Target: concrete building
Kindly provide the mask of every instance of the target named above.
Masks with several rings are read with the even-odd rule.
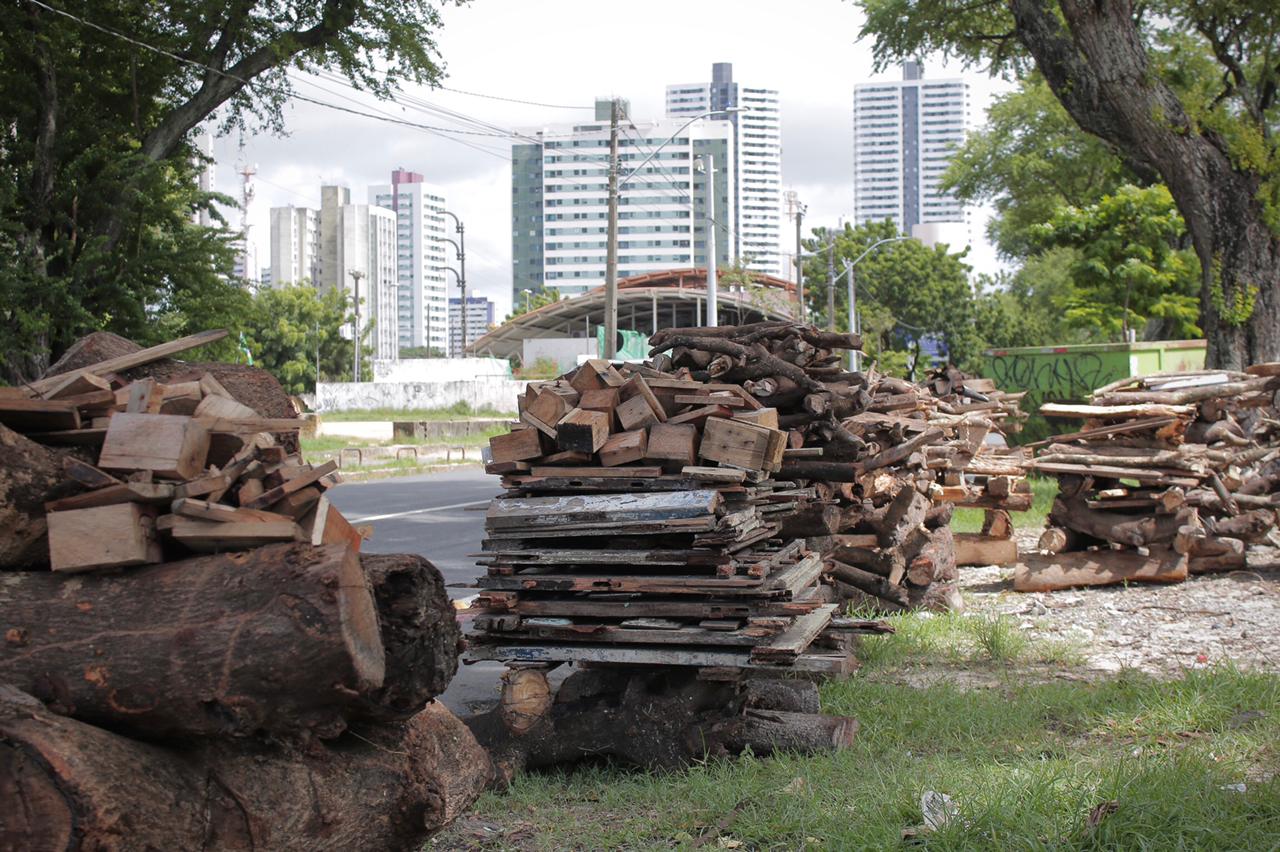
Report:
[[[462,309],[462,301],[460,297],[452,297],[448,299],[449,337],[449,357],[453,358],[462,357],[464,348],[463,337],[464,324],[466,332],[466,344],[474,343],[488,332],[495,321],[495,306],[493,301],[485,297],[467,296],[465,313]]]
[[[619,141],[620,177],[618,278],[677,267],[706,264],[707,242],[704,230],[705,170],[700,170],[694,160],[708,153],[713,157],[717,260],[722,266],[735,258],[736,210],[733,124],[726,120],[700,120],[682,129],[687,119],[673,118],[636,122],[624,115]],[[536,291],[549,286],[568,296],[604,283],[606,268],[610,101],[597,101],[595,121],[543,127],[522,134],[538,141],[512,145],[513,297],[525,288]],[[633,176],[626,177],[660,147],[655,157]]]
[[[398,347],[433,347],[444,353],[448,344],[448,314],[446,268],[453,249],[447,242],[447,226],[443,190],[426,182],[421,174],[401,169],[392,171],[390,184],[370,186],[368,194],[370,204],[396,212]]]
[[[860,83],[854,88],[854,198],[856,223],[891,219],[904,232],[931,243],[941,240],[959,246],[969,243],[969,213],[957,199],[937,187],[955,148],[962,143],[969,125],[969,84],[961,78],[923,79],[919,62],[909,61],[903,64],[903,80]]]
[[[318,288],[327,289],[340,286],[346,287],[346,276],[338,262],[338,248],[343,206],[350,204],[351,199],[350,188],[343,186],[321,186],[321,205],[319,219],[320,242],[317,257]]]
[[[769,274],[786,274],[783,252],[782,164],[781,121],[778,90],[745,86],[733,81],[732,63],[713,63],[711,82],[669,85],[666,90],[666,113],[668,117],[690,117],[714,110],[741,109],[722,116],[735,127],[734,161],[737,226],[734,232],[734,256],[741,259],[749,269]]]
[[[291,206],[273,207],[270,211],[270,281],[263,280],[263,285],[282,286],[310,281],[314,286],[319,284],[319,268],[320,214],[315,209]]]
[[[349,188],[336,186],[324,186],[321,193],[318,287],[322,292],[339,286],[350,299],[355,295],[357,272],[359,276],[359,315],[362,332],[372,321],[374,330],[369,340],[375,360],[396,360],[399,352],[399,314],[397,300],[398,280],[396,215],[392,210],[368,204],[351,204]]]

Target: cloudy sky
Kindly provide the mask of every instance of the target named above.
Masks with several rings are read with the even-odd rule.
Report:
[[[863,16],[852,3],[835,0],[703,0],[653,0],[626,4],[581,0],[475,0],[467,5],[446,7],[437,42],[447,72],[444,87],[497,97],[559,105],[590,107],[596,97],[629,97],[635,120],[663,115],[666,84],[709,81],[712,62],[732,61],[738,83],[779,90],[782,110],[783,183],[808,205],[808,225],[832,224],[852,211],[852,85],[874,78],[869,43],[856,40]],[[215,141],[218,189],[239,198],[241,162],[257,167],[249,222],[261,265],[269,263],[268,208],[289,204],[318,207],[320,183],[347,184],[356,200],[365,201],[367,184],[387,182],[392,168],[414,169],[444,189],[449,207],[467,224],[468,277],[475,290],[496,300],[500,317],[510,305],[510,140],[480,136],[448,137],[299,102],[287,111],[288,136],[223,137]],[[591,111],[532,106],[439,89],[407,89],[412,102],[383,103],[327,80],[297,84],[297,92],[324,101],[441,127],[446,121],[422,108],[423,102],[510,130],[591,118]],[[981,123],[987,103],[1007,85],[971,71],[973,122]],[[984,218],[975,217],[970,262],[978,271],[995,269],[997,261],[982,237]],[[963,73],[926,58],[926,77]],[[896,67],[879,77],[897,78]]]

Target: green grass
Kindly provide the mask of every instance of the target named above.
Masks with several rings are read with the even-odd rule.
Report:
[[[488,406],[474,408],[464,401],[446,408],[432,409],[413,409],[379,408],[363,410],[328,412],[319,415],[322,421],[433,421],[478,418],[492,418],[515,419],[517,415],[511,412],[502,412]]]
[[[949,612],[945,613],[913,612],[883,618],[896,630],[892,634],[863,637],[859,643],[858,654],[866,672],[892,672],[941,662],[950,665],[971,665],[1003,667],[1017,665],[1054,665],[1079,666],[1084,660],[1079,646],[1064,640],[1028,641],[1011,617]],[[881,616],[855,611],[853,616],[869,618]]]
[[[1280,765],[1280,678],[1223,666],[1164,683],[1131,673],[1095,684],[1068,682],[1030,683],[1012,676],[996,688],[965,691],[947,683],[922,689],[861,678],[822,687],[825,712],[857,716],[862,726],[855,747],[835,754],[710,762],[682,772],[658,775],[599,765],[572,773],[520,776],[507,793],[485,793],[473,809],[474,817],[501,827],[482,848],[470,834],[442,835],[435,848],[548,849],[643,849],[698,848],[876,850],[902,848],[901,831],[921,823],[920,795],[930,789],[951,795],[959,809],[959,819],[921,841],[928,849],[1275,849],[1280,842],[1280,782],[1271,777]],[[1095,828],[1087,825],[1089,811],[1108,802],[1116,806]],[[1246,783],[1243,794],[1227,786]]]
[[[1032,490],[1033,502],[1030,510],[1023,512],[1012,512],[1011,517],[1016,528],[1038,528],[1043,526],[1047,515],[1057,494],[1057,479],[1048,477],[1032,476],[1027,478]],[[984,517],[983,509],[959,508],[955,510],[951,526],[955,532],[968,533],[976,533],[981,531]]]
[[[505,433],[509,430],[504,426],[496,426],[471,435],[445,438],[417,438],[409,437],[385,440],[371,440],[339,435],[316,436],[301,439],[301,444],[304,455],[311,453],[332,453],[345,448],[366,448],[396,446],[443,447],[474,446],[486,446],[491,437]]]

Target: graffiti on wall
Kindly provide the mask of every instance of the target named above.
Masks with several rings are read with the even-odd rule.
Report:
[[[993,356],[991,377],[1000,388],[1012,391],[1026,390],[1027,394],[1021,405],[1023,411],[1035,412],[1044,402],[1084,402],[1093,390],[1128,375],[1117,368],[1116,362],[1124,359],[1106,359],[1095,353],[1065,352],[1060,354],[1008,354]]]

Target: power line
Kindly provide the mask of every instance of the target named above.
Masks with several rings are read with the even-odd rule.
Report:
[[[439,89],[465,95],[493,100],[549,108],[593,111],[595,106],[587,106],[556,104],[545,103],[509,97],[486,94],[448,87],[440,86]]]

